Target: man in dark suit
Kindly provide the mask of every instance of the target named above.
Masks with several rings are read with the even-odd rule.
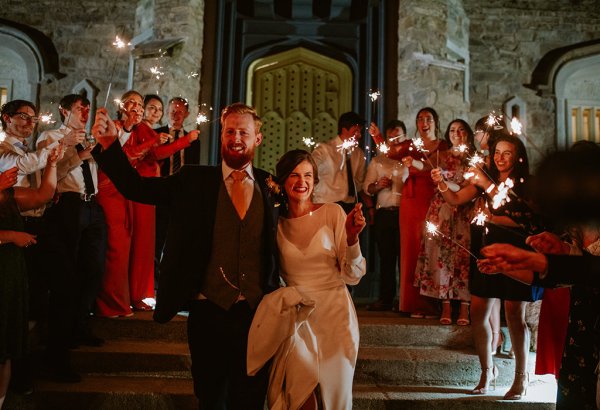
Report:
[[[97,112],[93,133],[99,144],[93,151],[94,158],[124,196],[138,202],[168,205],[171,218],[168,228],[154,319],[162,323],[169,321],[177,312],[186,306],[189,310],[188,339],[191,355],[194,386],[200,409],[263,409],[269,369],[254,377],[246,376],[246,356],[248,331],[256,308],[262,296],[278,287],[278,253],[276,243],[277,211],[266,182],[270,175],[266,171],[251,167],[255,149],[262,142],[261,121],[253,108],[237,102],[225,108],[221,116],[221,144],[222,164],[216,167],[186,166],[172,176],[160,178],[140,177],[130,165],[116,140],[117,130],[104,108]]]
[[[169,100],[167,110],[168,124],[155,130],[158,133],[165,133],[171,135],[170,143],[187,134],[183,127],[183,123],[189,117],[189,105],[187,100],[181,97],[174,97]],[[176,172],[184,165],[198,165],[200,160],[200,144],[199,140],[195,140],[190,146],[182,150],[175,152],[172,156],[165,159],[160,162],[160,168],[161,176],[169,176]],[[158,287],[160,272],[159,265],[163,254],[169,217],[168,207],[160,205],[156,207],[155,251],[155,287]]]

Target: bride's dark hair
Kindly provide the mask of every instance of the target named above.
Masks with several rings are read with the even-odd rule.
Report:
[[[276,175],[278,184],[283,188],[284,183],[294,169],[303,161],[307,161],[313,166],[313,178],[315,186],[319,182],[317,165],[310,153],[304,150],[296,149],[287,152],[281,157],[276,166]]]

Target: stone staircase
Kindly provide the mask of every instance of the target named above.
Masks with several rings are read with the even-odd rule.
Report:
[[[532,376],[529,390],[525,400],[514,403],[500,400],[508,388],[514,372],[514,361],[504,357],[496,357],[495,362],[499,369],[498,389],[485,396],[473,396],[466,393],[479,381],[479,364],[473,349],[470,327],[442,326],[435,320],[401,318],[393,312],[376,313],[358,309],[361,331],[361,344],[354,382],[354,409],[554,409],[556,385],[552,377]],[[162,325],[152,322],[151,312],[141,312],[132,317],[113,320],[97,318],[93,324],[95,333],[108,341],[102,348],[81,348],[73,351],[74,366],[83,376],[83,382],[76,384],[63,384],[40,380],[36,380],[36,394],[27,398],[8,395],[5,410],[59,409],[64,410],[110,410],[117,409],[184,410],[197,408],[191,383],[189,354],[186,341],[186,318],[179,316],[167,324]],[[531,354],[532,363],[536,355]]]

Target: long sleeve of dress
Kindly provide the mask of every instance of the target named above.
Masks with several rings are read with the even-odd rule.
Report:
[[[347,246],[347,237],[345,227],[346,215],[340,206],[335,223],[335,231],[336,248],[338,251],[338,263],[340,267],[340,271],[342,278],[348,285],[357,285],[366,272],[366,261],[361,253],[359,241],[351,246]]]

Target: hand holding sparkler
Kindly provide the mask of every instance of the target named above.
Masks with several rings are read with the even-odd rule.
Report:
[[[555,234],[546,231],[536,235],[530,236],[526,239],[526,244],[530,246],[538,252],[548,254],[569,254],[571,250],[569,244],[563,241]]]
[[[381,133],[379,128],[378,127],[375,123],[376,122],[371,122],[368,131],[376,145],[382,144],[385,143],[385,140]]]
[[[195,130],[193,130],[189,132],[184,136],[188,138],[190,143],[194,142],[194,141],[198,140],[200,132],[201,131]]]
[[[92,129],[92,134],[97,142],[106,150],[118,137],[118,132],[117,127],[114,122],[109,116],[106,108],[99,108],[96,112],[95,120]]]
[[[347,242],[348,246],[351,246],[358,242],[358,237],[360,233],[366,225],[366,221],[364,216],[362,212],[362,203],[357,203],[347,216],[345,226],[347,237]]]
[[[529,280],[522,278],[525,283],[531,283],[532,276],[531,271],[536,272],[544,272],[547,268],[547,260],[545,254],[529,251],[509,244],[501,243],[496,243],[487,246],[481,249],[481,253],[485,258],[478,261],[478,267],[481,272],[488,274],[505,273],[521,271],[530,271]]]

